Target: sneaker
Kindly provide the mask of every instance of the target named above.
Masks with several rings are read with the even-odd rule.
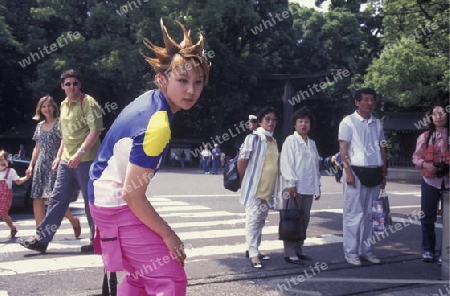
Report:
[[[18,241],[20,245],[28,249],[40,252],[41,254],[45,253],[48,246],[48,243],[44,243],[40,242],[34,237],[30,237],[30,238],[26,240],[24,239],[19,239]]]
[[[432,263],[434,261],[433,256],[431,253],[432,252],[424,252],[422,255],[422,261],[426,262],[427,263]]]
[[[357,257],[346,257],[346,259],[347,263],[348,263],[354,266],[361,266],[361,260]]]
[[[94,250],[93,242],[91,242],[91,243],[87,245],[81,246],[81,252],[93,252]]]
[[[368,255],[370,256],[364,256],[360,259],[364,259],[362,260],[369,262],[373,264],[380,264],[381,262],[381,260],[373,255]]]

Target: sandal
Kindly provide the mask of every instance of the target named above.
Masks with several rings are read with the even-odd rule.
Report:
[[[12,239],[15,238],[16,235],[18,231],[16,227],[10,231],[10,236],[9,234],[8,239]]]
[[[76,224],[74,227],[73,225],[74,235],[77,240],[80,236],[81,234],[81,227],[80,220],[78,218],[74,217],[74,220],[76,220]]]

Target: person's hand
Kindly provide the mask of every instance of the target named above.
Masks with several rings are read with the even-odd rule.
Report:
[[[292,198],[295,198],[297,196],[297,192],[296,187],[290,187],[288,188],[289,192],[289,196]]]
[[[67,164],[68,167],[71,168],[77,168],[80,163],[83,156],[83,154],[79,152],[77,152],[70,158]]]
[[[346,174],[346,181],[347,185],[356,187],[355,182],[355,178],[352,171],[350,171],[350,172]]]
[[[33,169],[34,168],[30,165],[25,172],[27,179],[29,179],[31,177]]]
[[[436,167],[432,164],[434,163],[430,163],[424,162],[422,166],[422,167],[430,172],[430,173],[435,174],[436,172]]]
[[[56,171],[55,172],[57,171],[60,160],[60,158],[56,158],[52,163],[52,171]]]
[[[172,259],[173,257],[180,265],[184,267],[184,262],[186,258],[186,255],[184,251],[184,244],[176,234],[177,233],[173,232],[171,234],[164,238],[163,239],[164,242],[172,255]]]
[[[314,199],[317,200],[319,200],[321,196],[320,194],[318,195],[316,195]]]

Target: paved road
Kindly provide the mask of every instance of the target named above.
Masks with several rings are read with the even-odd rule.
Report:
[[[254,270],[245,257],[244,222],[243,208],[237,203],[237,194],[223,189],[221,175],[204,175],[198,170],[162,170],[152,182],[147,195],[158,211],[178,233],[188,247],[186,270],[189,280],[188,295],[401,295],[450,295],[450,289],[447,283],[440,280],[440,267],[436,264],[425,264],[420,261],[420,227],[414,215],[420,209],[419,186],[395,183],[388,184],[388,191],[395,223],[398,229],[385,236],[374,237],[372,242],[376,253],[384,262],[379,266],[365,265],[356,269],[345,262],[342,253],[342,186],[335,183],[333,177],[323,176],[322,181],[323,197],[313,205],[312,216],[304,251],[314,259],[303,266],[292,265],[283,262],[282,243],[277,238],[278,212],[270,212],[264,229],[261,250],[271,256],[271,260],[266,261],[262,270]],[[80,246],[88,242],[87,223],[83,213],[81,198],[71,205],[73,212],[81,218],[83,231],[81,239],[75,241],[69,222],[65,221],[50,245],[47,254],[41,255],[24,249],[14,242],[5,239],[9,232],[3,223],[0,227],[0,296],[39,295],[100,295],[102,277],[101,258],[96,255],[79,253]],[[33,234],[34,223],[31,215],[15,212],[11,215],[18,225],[20,237],[27,237]],[[125,275],[120,272],[119,281]],[[438,223],[438,234],[442,224]]]

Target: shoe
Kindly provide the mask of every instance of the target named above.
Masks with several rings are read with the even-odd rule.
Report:
[[[369,263],[376,264],[380,264],[381,262],[381,260],[373,255],[368,255],[370,256],[363,256],[360,258],[364,261],[371,262]]]
[[[360,258],[356,257],[346,257],[346,259],[347,263],[348,263],[354,266],[361,266],[361,262]]]
[[[261,260],[269,260],[270,258],[270,256],[263,254],[259,253],[258,258]],[[247,258],[249,258],[249,253],[247,249],[245,252],[246,259]]]
[[[312,259],[312,258],[306,255],[302,254],[296,254],[298,258],[302,260],[311,261]]]
[[[426,263],[432,263],[434,261],[433,254],[432,256],[431,252],[424,252],[422,255],[422,261],[424,261]]]
[[[250,261],[252,265],[253,268],[260,269],[263,267],[260,261],[256,262],[254,262],[252,261],[253,257],[252,259],[250,259]],[[254,259],[255,258],[257,257],[254,257]]]
[[[28,249],[40,252],[41,254],[45,253],[48,246],[48,243],[44,243],[40,242],[33,237],[32,237],[28,239],[27,240],[23,239],[18,240],[19,244],[24,247]]]
[[[93,252],[94,250],[93,242],[91,242],[91,243],[87,245],[81,246],[81,252]]]
[[[16,235],[18,231],[16,227],[13,227],[15,228],[10,231],[10,236],[9,234],[8,239],[12,239],[15,238]]]
[[[74,219],[76,220],[76,224],[74,227],[73,225],[74,235],[77,240],[80,236],[81,234],[81,226],[80,221],[79,219],[75,217]]]
[[[304,264],[301,260],[297,258],[298,259],[292,259],[289,257],[284,257],[284,260],[288,263],[300,265],[304,265]]]

